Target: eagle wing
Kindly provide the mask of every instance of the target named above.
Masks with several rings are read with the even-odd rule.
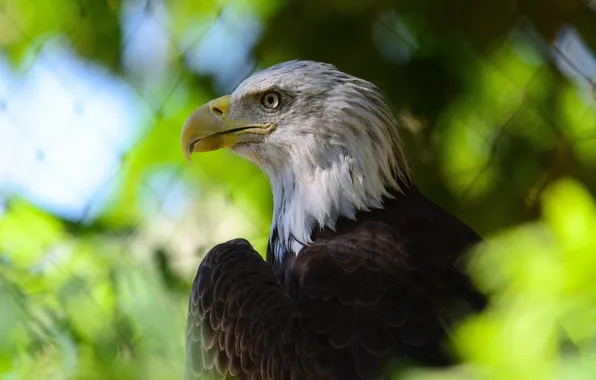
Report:
[[[381,222],[369,221],[360,224],[348,233],[320,239],[300,252],[294,263],[289,278],[287,288],[294,299],[307,328],[311,329],[335,350],[334,356],[348,364],[340,367],[339,379],[380,379],[391,359],[395,358],[425,365],[446,365],[452,362],[443,346],[447,326],[442,323],[458,314],[483,307],[484,298],[475,291],[465,276],[456,266],[457,253],[447,247],[435,244],[429,239],[407,239],[396,229]],[[443,252],[445,248],[450,249],[453,255]]]
[[[186,379],[218,379],[236,377],[243,379],[333,379],[323,359],[325,353],[319,351],[321,347],[313,335],[304,330],[301,319],[292,301],[279,282],[270,267],[245,239],[237,239],[215,246],[205,257],[199,267],[192,288],[189,305],[186,335],[187,358],[186,369]]]
[[[302,250],[280,281],[272,269],[244,239],[238,239],[217,246],[209,252],[199,267],[190,298],[187,331],[187,380],[204,373],[219,374],[216,378],[235,376],[244,379],[380,379],[391,357],[396,356],[428,365],[442,365],[450,363],[440,345],[445,336],[445,328],[441,321],[449,312],[450,307],[460,301],[477,306],[483,302],[454,265],[454,258],[436,251],[436,245],[407,241],[397,230],[379,222],[364,222],[348,234],[319,239]]]

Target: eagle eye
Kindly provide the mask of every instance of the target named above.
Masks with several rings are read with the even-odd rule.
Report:
[[[261,98],[261,104],[266,108],[272,110],[278,108],[281,102],[280,99],[280,95],[276,92],[266,92]]]

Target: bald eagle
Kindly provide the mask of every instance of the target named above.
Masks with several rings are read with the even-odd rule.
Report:
[[[472,310],[483,308],[484,297],[476,292],[458,266],[463,251],[481,239],[473,230],[425,198],[414,186],[394,116],[374,84],[342,72],[333,65],[310,61],[290,61],[273,66],[244,80],[231,95],[220,97],[198,108],[183,126],[181,143],[184,155],[227,148],[258,165],[268,175],[274,199],[274,213],[265,261],[244,238],[217,245],[206,254],[197,271],[190,296],[186,337],[186,378],[295,379],[386,379],[388,368],[398,361],[431,366],[449,365],[453,360],[443,346],[453,308]]]

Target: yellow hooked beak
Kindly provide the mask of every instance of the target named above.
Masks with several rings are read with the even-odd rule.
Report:
[[[181,147],[188,162],[193,152],[204,152],[231,147],[239,143],[254,141],[254,134],[261,135],[266,135],[275,129],[276,125],[272,123],[260,124],[254,124],[244,123],[238,120],[229,120],[227,117],[230,104],[230,96],[228,95],[212,100],[196,109],[186,121],[182,130],[181,139]],[[253,139],[249,137],[252,133]]]

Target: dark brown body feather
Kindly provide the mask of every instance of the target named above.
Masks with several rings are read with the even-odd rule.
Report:
[[[270,251],[265,262],[246,240],[238,239],[213,247],[199,266],[190,297],[187,333],[187,379],[236,377],[240,379],[383,379],[390,363],[402,360],[423,365],[445,365],[452,362],[443,348],[446,332],[444,321],[452,316],[454,308],[465,305],[473,309],[481,309],[485,299],[475,292],[458,267],[460,254],[480,239],[471,229],[426,199],[413,187],[384,201],[385,208],[357,214],[357,221],[338,219],[335,231],[314,229],[312,244],[303,248],[299,255],[287,254],[281,264],[275,261]]]

